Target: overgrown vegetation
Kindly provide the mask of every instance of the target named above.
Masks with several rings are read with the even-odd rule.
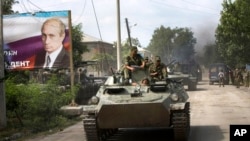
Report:
[[[74,99],[76,95],[71,94],[71,90],[62,88],[59,84],[60,82],[58,78],[54,73],[46,84],[34,83],[30,81],[26,84],[17,84],[14,80],[16,79],[9,79],[5,81],[6,97],[6,102],[8,129],[15,130],[27,130],[32,133],[40,132],[43,131],[55,128],[55,127],[59,128],[64,126],[68,123],[69,118],[61,112],[60,108],[70,103],[72,99]],[[75,85],[75,93],[79,90]]]

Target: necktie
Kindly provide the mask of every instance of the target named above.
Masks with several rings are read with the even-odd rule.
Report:
[[[46,67],[49,67],[49,65],[51,61],[50,57],[48,55],[47,58]]]

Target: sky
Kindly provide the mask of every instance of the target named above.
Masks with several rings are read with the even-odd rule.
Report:
[[[131,37],[137,38],[143,47],[147,47],[149,44],[155,30],[161,26],[173,28],[189,28],[194,33],[194,37],[197,39],[196,52],[202,51],[202,47],[207,44],[214,42],[214,35],[216,28],[219,23],[223,0],[120,0],[120,16],[121,42],[124,42],[128,36],[125,19],[127,18],[129,24]],[[13,6],[13,10],[22,13],[42,11],[47,11],[70,10],[72,19],[72,25],[82,24],[82,29],[85,34],[92,36],[106,42],[112,43],[117,40],[117,0],[51,0],[47,1],[35,0],[19,0],[19,3]]]

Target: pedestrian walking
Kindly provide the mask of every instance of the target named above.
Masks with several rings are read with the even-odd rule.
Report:
[[[223,70],[220,70],[219,74],[218,72],[219,80],[219,87],[221,87],[221,84],[224,88],[224,74]]]

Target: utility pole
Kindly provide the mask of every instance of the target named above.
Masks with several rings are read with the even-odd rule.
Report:
[[[3,80],[4,76],[4,62],[3,45],[3,13],[2,9],[3,0],[0,0],[0,80]],[[6,109],[5,98],[4,81],[0,81],[0,129],[2,129],[6,127],[7,126],[6,117]]]
[[[121,66],[121,50],[120,52],[121,48],[120,50],[121,46],[121,37],[120,22],[120,0],[117,0],[117,70],[119,70]]]
[[[128,38],[130,46],[131,48],[132,46],[132,45],[130,33],[130,28],[128,23],[128,19],[126,17],[125,20],[127,29],[128,37]]]

